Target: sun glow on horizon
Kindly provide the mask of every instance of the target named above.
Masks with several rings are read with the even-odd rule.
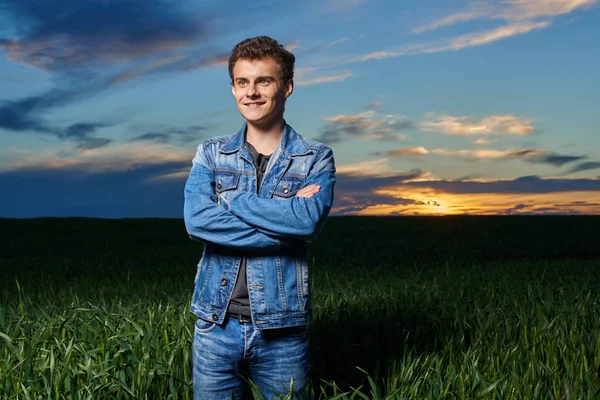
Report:
[[[369,206],[348,214],[371,216],[404,215],[444,216],[449,215],[503,215],[534,214],[538,215],[551,214],[600,214],[600,193],[592,192],[524,193],[469,193],[463,194],[436,192],[429,188],[418,188],[402,187],[377,191],[376,195],[385,195],[401,200],[396,204],[380,204]],[[332,213],[343,212],[343,207],[334,207]]]

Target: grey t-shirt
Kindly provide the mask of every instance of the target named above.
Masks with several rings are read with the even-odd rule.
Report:
[[[249,297],[247,285],[246,264],[246,257],[242,257],[237,278],[231,298],[228,310],[229,312],[239,314],[250,317],[251,315]],[[259,189],[268,165],[271,155],[264,155],[257,152],[253,145],[246,141],[247,148],[253,159],[257,177],[257,192]]]

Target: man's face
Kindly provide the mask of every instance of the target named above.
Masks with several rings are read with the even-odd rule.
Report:
[[[235,98],[238,109],[242,116],[250,123],[257,125],[267,125],[283,118],[284,103],[286,98],[292,93],[293,87],[292,81],[284,84],[279,66],[270,56],[261,59],[253,60],[241,59],[236,62],[233,69],[233,81],[232,92]]]

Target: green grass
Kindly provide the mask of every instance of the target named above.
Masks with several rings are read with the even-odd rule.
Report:
[[[353,218],[329,218],[325,231],[311,248],[310,257],[313,291],[313,320],[310,328],[313,398],[396,399],[448,398],[453,399],[600,398],[600,247],[596,238],[600,217],[517,217]],[[0,221],[0,399],[101,399],[191,399],[191,348],[194,317],[188,310],[196,266],[201,252],[201,245],[188,239],[180,220],[37,219]]]

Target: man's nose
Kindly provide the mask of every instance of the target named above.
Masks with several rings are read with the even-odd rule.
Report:
[[[258,95],[258,91],[256,89],[256,85],[254,84],[249,84],[248,87],[246,94],[249,97],[254,97]]]

